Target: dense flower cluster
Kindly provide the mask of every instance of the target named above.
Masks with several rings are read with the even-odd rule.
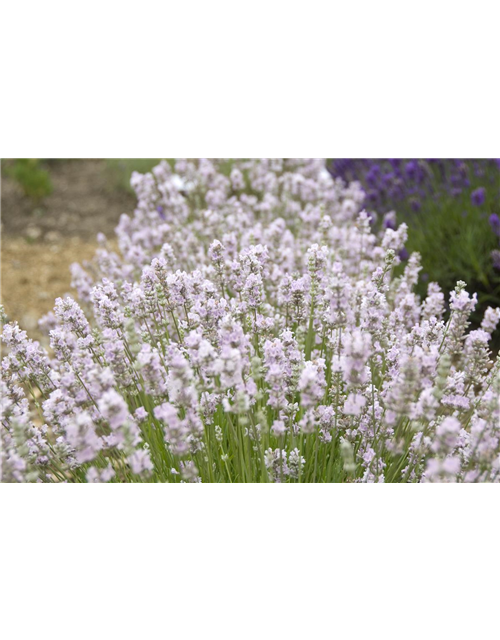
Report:
[[[487,309],[481,328],[468,333],[468,318],[477,302],[460,281],[449,299],[450,317],[445,319],[445,298],[438,285],[430,282],[424,301],[414,293],[420,267],[418,254],[411,255],[402,273],[397,271],[407,232],[405,224],[375,234],[362,207],[364,194],[359,185],[332,179],[321,161],[261,160],[226,162],[180,160],[172,167],[164,161],[149,174],[132,176],[139,202],[133,217],[123,215],[117,230],[120,254],[112,251],[103,236],[94,263],[73,267],[73,281],[80,301],[60,298],[42,324],[50,335],[50,354],[14,323],[4,325],[2,337],[8,351],[2,362],[2,429],[1,476],[3,481],[271,482],[472,482],[497,481],[500,476],[500,360],[493,361],[487,344],[500,318],[499,309]]]

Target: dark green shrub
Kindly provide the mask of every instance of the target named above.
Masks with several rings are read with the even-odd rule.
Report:
[[[37,202],[41,200],[52,193],[53,188],[49,172],[42,166],[40,159],[16,159],[11,166],[8,167],[8,172],[19,184],[22,188],[25,195]]]

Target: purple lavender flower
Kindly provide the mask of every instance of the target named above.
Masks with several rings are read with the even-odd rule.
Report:
[[[495,234],[499,237],[500,237],[500,219],[498,215],[496,214],[491,214],[489,218],[489,222],[492,229]]]
[[[405,172],[407,176],[410,180],[415,180],[418,174],[418,163],[415,159],[405,164]]]
[[[479,187],[478,189],[474,190],[471,194],[471,201],[473,205],[477,206],[481,206],[484,204],[486,196],[486,189],[483,187]]]

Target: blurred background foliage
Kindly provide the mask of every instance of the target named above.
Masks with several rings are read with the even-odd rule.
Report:
[[[37,159],[17,159],[15,160],[2,160],[2,169],[6,174],[11,176],[20,186],[26,196],[30,198],[36,203],[40,202],[43,198],[51,194],[53,189],[52,183],[49,172],[44,161]]]
[[[50,169],[54,164],[64,162],[73,162],[78,160],[66,159],[21,159],[9,160],[2,160],[2,172],[12,177],[20,186],[25,196],[33,200],[34,204],[39,204],[44,198],[52,193],[53,189],[50,173]],[[134,193],[130,185],[130,178],[134,170],[142,173],[149,172],[161,159],[105,159],[106,170],[111,189],[115,189],[130,193]]]
[[[130,183],[131,174],[135,171],[142,173],[150,172],[152,168],[160,162],[160,159],[107,159],[106,162],[109,178],[115,188],[131,193],[133,193]]]

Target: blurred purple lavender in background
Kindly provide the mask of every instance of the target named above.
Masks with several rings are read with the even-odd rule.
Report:
[[[490,218],[489,219],[490,225],[494,233],[499,237],[500,237],[500,219],[498,215],[496,214],[491,214]]]
[[[479,187],[478,189],[474,190],[471,194],[471,201],[473,205],[477,206],[481,206],[485,203],[486,195],[486,189],[483,187]]]
[[[456,206],[461,208],[464,217],[478,209],[483,218],[490,214],[490,226],[495,235],[500,238],[500,219],[492,212],[500,202],[500,159],[332,159],[328,164],[328,170],[334,178],[341,178],[346,184],[354,181],[359,182],[365,194],[365,207],[369,210],[373,208],[380,213],[391,212],[383,217],[383,228],[396,228],[396,214],[408,222],[425,207],[438,204],[441,211],[445,202],[456,202]],[[493,259],[495,268],[499,268],[500,261]]]
[[[455,197],[459,196],[470,188],[473,182],[483,181],[485,186],[480,186],[471,193],[471,202],[476,206],[481,206],[485,203],[488,185],[494,188],[496,173],[500,168],[500,160],[422,159],[332,159],[327,167],[334,178],[342,178],[345,182],[356,181],[360,182],[365,192],[367,204],[375,206],[383,205],[392,207],[398,204],[407,203],[412,211],[420,210],[422,201],[430,197],[436,199],[446,194]]]

